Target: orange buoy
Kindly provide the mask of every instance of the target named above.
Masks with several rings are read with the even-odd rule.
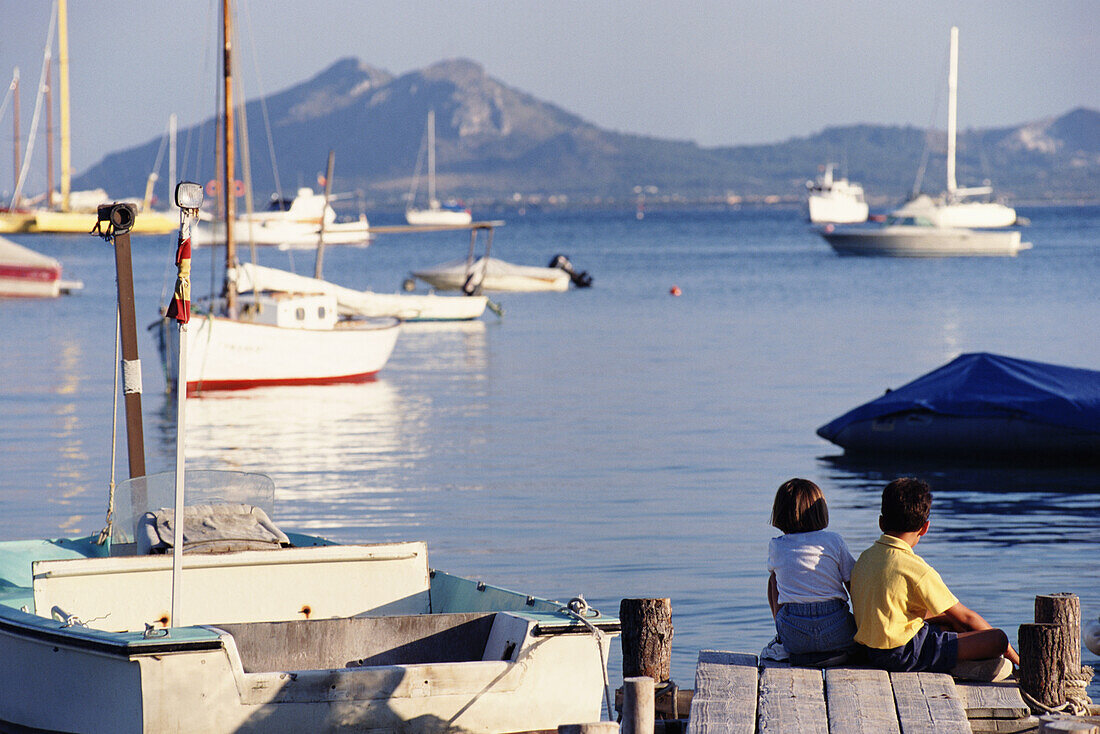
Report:
[[[682,293],[681,289],[677,286],[673,285],[669,292],[673,296],[680,296]]]

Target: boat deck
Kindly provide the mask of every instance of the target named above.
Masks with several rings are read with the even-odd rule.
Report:
[[[931,673],[890,673],[880,670],[849,667],[824,669],[802,668],[760,660],[754,655],[715,651],[700,651],[688,730],[689,734],[797,732],[801,734],[826,734],[860,732],[879,734],[966,734],[981,732],[1022,732],[1037,729],[1038,719],[1032,717],[1014,682],[994,683],[956,682],[950,675]]]

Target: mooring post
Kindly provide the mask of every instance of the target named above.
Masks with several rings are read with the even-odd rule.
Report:
[[[619,725],[614,722],[592,722],[594,723],[574,724],[558,725],[558,734],[619,734]]]
[[[1064,655],[1065,637],[1062,627],[1057,624],[1036,623],[1020,625],[1019,630],[1020,659],[1019,684],[1021,690],[1044,707],[1059,707],[1065,701],[1064,674]]]
[[[621,734],[654,734],[655,724],[655,713],[654,680],[648,676],[624,678],[624,689]]]
[[[1048,595],[1036,595],[1035,600],[1035,622],[1043,624],[1056,624],[1062,628],[1064,636],[1064,667],[1067,674],[1078,673],[1081,668],[1080,634],[1081,630],[1080,603],[1079,598],[1071,593],[1056,593]]]
[[[671,643],[674,634],[671,616],[671,603],[669,598],[637,599],[623,599],[620,604],[619,617],[622,629],[621,640],[623,655],[623,678],[649,677],[658,685],[669,680],[671,664]]]

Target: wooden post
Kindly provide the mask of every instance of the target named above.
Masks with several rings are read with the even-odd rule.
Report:
[[[1063,660],[1065,640],[1062,628],[1055,624],[1022,624],[1019,628],[1020,659],[1019,684],[1021,691],[1027,694],[1043,705],[1053,707],[1061,705],[1065,700]]]
[[[620,605],[619,616],[622,627],[621,642],[623,654],[623,678],[648,677],[658,684],[668,681],[670,677],[671,659],[671,643],[673,636],[670,599],[666,598],[650,599],[623,599]]]
[[[655,722],[655,713],[654,682],[652,678],[643,676],[624,679],[624,692],[622,718],[622,734],[654,734]]]
[[[576,724],[566,724],[558,726],[558,734],[619,734],[619,725],[614,722],[592,722],[594,723]]]
[[[1080,639],[1081,629],[1080,602],[1078,597],[1071,593],[1057,593],[1049,595],[1036,595],[1035,600],[1035,622],[1043,624],[1056,624],[1062,628],[1064,636],[1064,669],[1066,673],[1077,674],[1081,668],[1081,643]]]

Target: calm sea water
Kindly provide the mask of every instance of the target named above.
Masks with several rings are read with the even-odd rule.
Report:
[[[278,484],[276,513],[281,524],[349,542],[426,539],[432,566],[563,601],[581,592],[597,607],[614,614],[622,597],[671,596],[675,626],[673,678],[689,687],[700,647],[757,652],[774,633],[765,597],[768,515],[776,486],[791,476],[811,477],[825,489],[833,524],[857,554],[876,538],[880,487],[897,475],[916,473],[934,485],[932,532],[917,546],[964,602],[1010,632],[1031,619],[1034,594],[1077,592],[1086,618],[1100,616],[1100,474],[1095,468],[852,464],[813,432],[834,416],[971,350],[1093,368],[1100,368],[1100,208],[1025,209],[1034,249],[1012,259],[841,259],[791,211],[654,211],[638,222],[631,212],[514,213],[496,235],[494,253],[513,262],[542,265],[559,251],[595,276],[595,288],[563,294],[500,294],[505,316],[462,326],[409,326],[378,381],[361,385],[271,389],[211,395],[188,402],[188,467],[266,471]],[[14,238],[63,261],[66,277],[84,280],[83,292],[53,301],[0,303],[0,538],[89,534],[102,528],[110,472],[115,290],[112,249],[91,236]],[[344,285],[394,291],[410,270],[465,256],[466,234],[381,237],[368,249],[331,249],[325,255],[326,275]],[[142,330],[146,450],[149,472],[173,468],[174,412],[150,334]],[[139,324],[151,322],[173,278],[173,237],[133,238]],[[313,255],[265,250],[260,262],[312,273]],[[195,258],[195,292],[208,289],[210,257],[204,250]],[[126,476],[125,449],[119,448],[118,475]]]

